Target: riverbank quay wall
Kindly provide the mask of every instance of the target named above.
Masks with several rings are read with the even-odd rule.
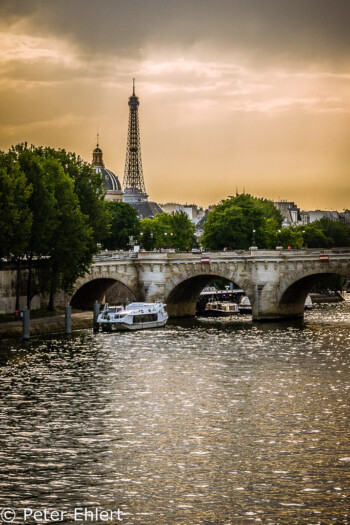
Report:
[[[58,333],[65,333],[65,316],[63,312],[61,315],[56,315],[49,317],[34,318],[30,319],[30,337]],[[8,339],[23,337],[23,329],[22,322],[18,321],[13,321],[11,322],[4,322],[0,323],[0,341]],[[71,326],[73,331],[86,328],[93,328],[93,317],[92,312],[81,312],[72,314]]]
[[[0,266],[0,314],[6,314],[13,313],[15,309],[16,301],[17,273],[17,264],[12,261],[1,261]],[[28,267],[28,261],[24,259],[20,264],[20,271],[18,284],[19,294],[19,310],[23,310],[27,303],[27,279],[29,270]],[[34,310],[45,308],[48,302],[49,297],[47,293],[34,293],[31,303],[31,308]],[[33,260],[32,279],[32,286],[33,292],[36,287],[36,280],[37,272],[41,265],[45,264],[45,260]],[[61,292],[60,296],[63,300],[63,295]]]
[[[57,294],[55,306],[64,306],[69,302],[76,308],[91,308],[95,301],[103,302],[107,291],[115,282],[119,282],[131,291],[136,300],[151,302],[158,300],[166,302],[170,317],[182,317],[195,315],[196,304],[201,290],[216,277],[222,277],[234,282],[245,292],[251,301],[253,312],[253,319],[260,321],[302,317],[304,313],[304,304],[307,294],[320,277],[334,273],[350,279],[350,249],[316,250],[276,250],[272,251],[251,249],[247,251],[213,252],[199,253],[141,252],[134,258],[129,252],[119,253],[105,253],[95,258],[90,270],[85,276],[77,280],[72,294]],[[12,274],[1,277],[0,300],[13,306],[15,277],[15,273],[12,269]],[[39,294],[35,304],[43,306],[46,296]]]

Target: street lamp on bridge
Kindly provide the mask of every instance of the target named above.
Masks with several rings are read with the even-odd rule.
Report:
[[[256,231],[254,228],[252,231],[253,235],[252,236],[252,247],[251,245],[250,250],[256,250],[258,249],[256,245],[256,239],[255,237]]]
[[[278,238],[277,243],[276,250],[281,250],[283,248],[281,244],[281,231],[279,228],[278,233]]]

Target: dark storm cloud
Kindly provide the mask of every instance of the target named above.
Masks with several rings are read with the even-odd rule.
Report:
[[[350,33],[348,25],[350,18],[350,0],[153,0],[50,0],[13,0],[0,3],[1,21],[12,23],[25,18],[31,25],[31,29],[41,34],[50,33],[70,40],[89,53],[102,53],[139,55],[144,46],[158,46],[162,48],[187,48],[203,42],[221,48],[223,52],[249,53],[250,58],[277,60],[282,57],[287,60],[322,62],[337,62],[349,58],[350,46]]]
[[[36,1],[30,0],[3,0],[0,4],[0,14],[2,23],[13,23],[17,20],[27,16],[33,13],[36,9]]]

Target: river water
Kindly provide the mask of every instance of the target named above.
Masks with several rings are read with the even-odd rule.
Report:
[[[34,523],[33,515],[24,521],[24,509],[61,511],[60,523],[111,523],[169,525],[221,525],[253,523],[282,524],[350,524],[349,496],[350,478],[349,415],[350,357],[350,302],[319,306],[306,314],[305,323],[253,324],[250,317],[170,321],[165,329],[123,334],[94,334],[88,330],[77,332],[70,337],[60,336],[33,339],[27,344],[10,341],[1,344],[0,362],[1,432],[0,508],[11,508],[18,514],[12,523]],[[82,514],[75,508],[114,511],[114,516]],[[55,513],[47,522],[57,522]]]

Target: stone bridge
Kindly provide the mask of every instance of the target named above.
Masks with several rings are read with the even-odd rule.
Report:
[[[268,251],[251,249],[250,251],[198,253],[170,253],[140,252],[137,258],[130,258],[130,254],[108,254],[96,258],[89,274],[77,281],[75,291],[70,299],[73,306],[84,307],[91,305],[95,300],[102,301],[107,289],[116,282],[120,282],[129,289],[137,300],[150,302],[161,300],[167,303],[170,318],[195,315],[196,303],[202,289],[216,277],[222,277],[234,282],[245,292],[251,301],[254,320],[272,320],[303,317],[305,298],[314,284],[322,277],[332,274],[340,275],[346,278],[350,277],[350,249],[326,250],[302,250],[294,251],[280,250]]]

